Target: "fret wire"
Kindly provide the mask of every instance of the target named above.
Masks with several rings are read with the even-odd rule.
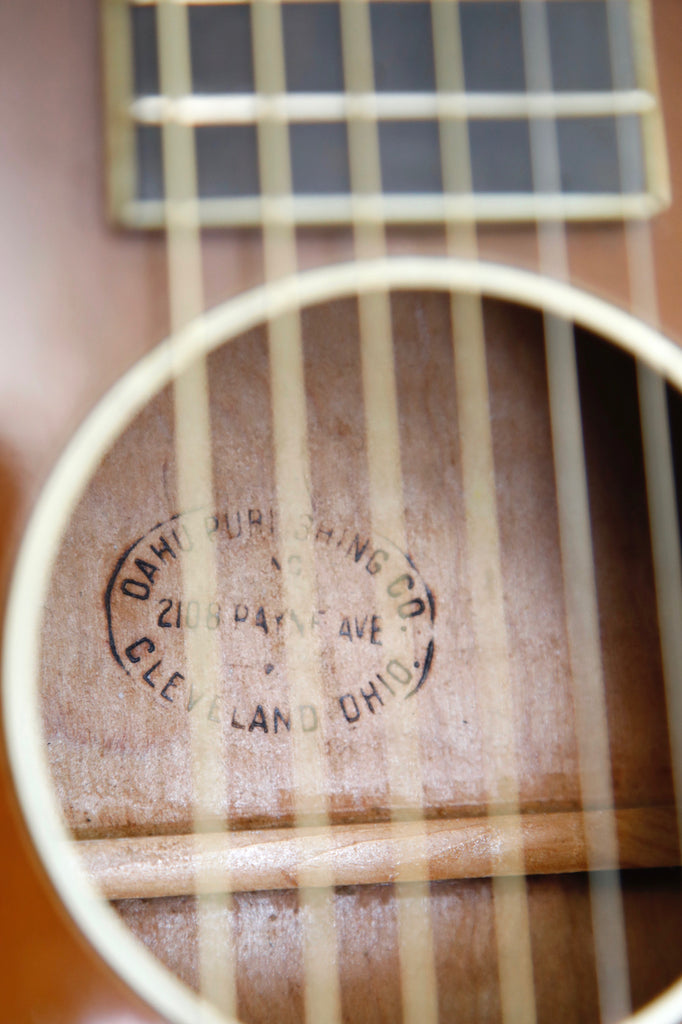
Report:
[[[126,106],[130,117],[139,124],[161,124],[171,120],[193,125],[214,124],[251,124],[263,119],[287,122],[322,122],[352,120],[403,120],[441,118],[468,120],[536,118],[611,117],[652,112],[657,109],[656,96],[642,89],[624,89],[610,92],[540,93],[468,93],[457,89],[431,93],[413,92],[297,93],[282,91],[265,95],[256,92],[229,94],[199,95],[189,92],[176,98],[160,95],[137,96]],[[432,0],[436,5],[443,0]]]
[[[287,608],[316,608],[315,561],[313,547],[296,545],[295,534],[301,515],[311,515],[309,451],[300,311],[268,320],[270,382],[283,589]],[[318,1021],[341,1022],[341,1013],[332,865],[318,869],[300,863],[298,879],[302,926],[305,1018],[311,1024]],[[288,211],[292,195],[288,124],[262,121],[257,126],[263,212],[264,273],[266,286],[297,272],[297,251],[292,217],[271,221],[266,214],[273,199]],[[295,811],[298,825],[314,823],[329,828],[325,733],[323,724],[317,731],[295,733],[292,738]],[[285,90],[285,67],[280,2],[255,2],[251,6],[255,85],[259,92],[269,96]],[[287,674],[293,704],[321,704],[320,652],[313,636],[300,636],[289,621],[285,639]],[[292,574],[290,556],[296,557],[300,573]]]
[[[407,886],[406,866],[398,856],[396,867],[395,894],[403,1017],[406,1024],[429,1024],[438,1020],[438,1000],[431,916],[427,843],[423,822],[423,790],[419,722],[416,703],[403,702],[397,710],[386,715],[384,739],[392,822],[397,826],[408,808],[411,820],[422,823],[417,838],[416,861]],[[363,402],[365,410],[371,523],[373,533],[388,536],[399,549],[407,551],[401,459],[400,432],[389,289],[383,286],[374,293],[358,295]],[[349,159],[352,194],[351,209],[356,259],[375,259],[386,254],[380,152],[376,115],[371,112],[369,119],[347,121]],[[364,0],[342,0],[340,7],[342,51],[345,86],[351,97],[365,93],[374,96],[374,64],[369,4]],[[410,664],[415,656],[411,629],[400,632],[383,587],[377,586],[375,595],[381,620],[392,628],[383,641],[391,644],[391,654]],[[376,215],[370,221],[359,216],[364,205],[372,202]]]
[[[162,132],[171,332],[171,359],[177,363],[174,340],[204,312],[202,261],[197,198],[196,164],[192,129],[168,123]],[[174,372],[173,387],[178,503],[181,510],[213,503],[213,472],[208,379],[205,358],[198,358],[187,368]],[[197,939],[200,985],[203,996],[228,1017],[236,1014],[235,954],[231,923],[232,902],[228,876],[223,894],[207,896],[202,893],[202,872],[196,876]],[[216,809],[228,806],[225,766],[220,748],[206,720],[200,716],[190,721],[190,749],[193,796],[193,827],[197,835],[215,827]],[[159,6],[157,22],[160,74],[165,92],[171,96],[185,92],[191,80],[187,9],[165,2]],[[219,656],[216,637],[206,632],[187,631],[183,638],[188,677],[201,678],[210,689],[217,690]],[[213,550],[207,547],[182,564],[183,591],[211,601],[216,591],[217,574]]]
[[[597,808],[608,811],[598,825],[585,818],[591,915],[601,1019],[612,1020],[627,1016],[631,1007],[624,911],[618,871],[598,873],[594,851],[602,845],[616,858],[618,852],[605,689],[599,630],[599,617],[573,325],[568,321],[545,313],[545,346],[567,627],[582,805],[588,809]],[[524,60],[528,88],[549,89],[553,83],[545,0],[524,0],[521,7]],[[557,190],[561,181],[556,123],[531,122],[531,160],[535,188]],[[568,252],[565,227],[558,223],[537,226],[540,271],[566,281],[569,277]]]
[[[504,1024],[531,1024],[536,1019],[530,926],[519,812],[518,772],[503,584],[486,359],[486,346],[482,302],[479,296],[451,294],[452,341],[454,358],[458,429],[462,467],[469,581],[472,591],[472,613],[476,647],[479,652],[477,696],[484,746],[485,788],[489,814],[500,811],[500,800],[510,815],[507,826],[516,854],[514,877],[491,879],[501,1008]],[[459,3],[431,3],[436,83],[438,89],[458,90],[464,86],[463,59]],[[456,123],[440,118],[439,127],[444,193],[461,192],[473,202],[468,123]],[[447,253],[452,257],[463,255],[476,260],[478,249],[474,217],[464,224],[446,220]]]
[[[534,220],[610,220],[627,217],[638,219],[648,218],[661,207],[649,194],[596,196],[586,194],[541,196],[533,195],[488,194],[484,196],[422,195],[403,194],[356,197],[332,194],[321,196],[300,195],[284,199],[235,198],[201,199],[199,205],[202,226],[219,226],[225,223],[226,212],[234,226],[260,226],[265,220],[271,225],[279,221],[303,226],[346,224],[353,218],[358,222],[403,224],[440,223],[456,220],[465,224],[475,222],[488,223],[503,220],[513,224]],[[163,203],[159,200],[142,200],[125,204],[121,218],[124,224],[150,229],[163,225]]]
[[[134,6],[157,6],[164,2],[177,6],[192,6],[196,4],[205,5],[220,5],[231,4],[242,5],[250,0],[110,0],[110,2]],[[283,6],[289,3],[338,3],[340,0],[266,0],[266,2],[276,2]],[[461,3],[487,2],[485,0],[457,0]],[[396,2],[396,0],[371,0],[372,3]],[[547,0],[548,4],[566,2],[566,0]],[[449,3],[453,0],[433,0],[434,3]],[[503,3],[516,3],[520,0],[502,0]],[[604,0],[586,0],[592,3],[604,3]],[[413,0],[397,0],[397,2],[413,2]],[[584,2],[584,0],[568,0],[570,2]],[[423,2],[430,2],[430,0],[423,0]]]

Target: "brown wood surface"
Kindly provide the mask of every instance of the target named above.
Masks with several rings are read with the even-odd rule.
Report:
[[[0,413],[0,477],[3,599],[22,525],[49,469],[85,412],[114,380],[168,331],[163,238],[122,233],[105,224],[97,10],[93,0],[0,2],[0,121],[3,157],[0,161],[0,335],[4,351]],[[59,907],[26,839],[8,780],[0,797],[4,902],[0,928],[3,1016],[12,1021],[105,1021],[127,1014],[134,1021],[157,1020],[83,944]],[[639,469],[615,469],[604,462],[597,393],[586,427],[596,529],[606,562],[598,563],[600,610],[605,617],[606,667],[617,798],[624,806],[669,801],[670,789],[660,690],[640,682],[638,659],[653,649],[650,601],[633,610],[621,597],[630,584],[612,571],[644,511],[640,504],[615,538],[606,523]],[[529,886],[540,1019],[555,1020],[561,1003],[566,1021],[594,1017],[596,995],[585,879],[535,878]],[[461,1020],[496,1020],[499,1010],[495,978],[490,884],[482,882],[440,882],[432,888],[440,989],[445,1006]],[[294,893],[241,895],[235,904],[240,940],[240,1012],[249,1020],[299,1020],[301,1003],[294,952],[301,944]],[[389,888],[342,890],[337,901],[337,928],[349,955],[344,961],[344,1010],[349,1019],[396,1020],[400,1012],[396,1001],[395,910]],[[546,409],[531,396],[543,363],[528,341],[509,366],[501,307],[490,307],[491,337],[500,339],[489,369],[499,416],[495,418],[496,459],[510,453],[509,501],[528,493],[526,452],[532,446],[533,485],[547,488]],[[626,874],[624,884],[633,999],[639,1006],[681,971],[677,874]],[[576,807],[575,757],[567,728],[559,749],[546,741],[554,726],[538,713],[544,680],[528,674],[519,660],[514,676],[519,698],[518,734],[524,753],[522,789],[526,809]],[[89,772],[87,747],[79,764],[63,762],[72,825],[83,835],[183,831],[189,822],[187,793],[173,804],[174,816],[156,817],[164,786],[139,784],[139,798],[104,787],[105,799],[94,822],[78,784]],[[118,904],[121,913],[190,984],[196,984],[192,899]],[[623,235],[618,226],[571,227],[568,234],[574,281],[627,306]],[[445,517],[459,484],[446,439],[436,452],[424,450],[417,433],[407,429],[402,443],[418,470],[408,482],[408,532],[422,537],[425,517]],[[204,238],[207,305],[211,306],[262,280],[262,249],[257,232],[214,231]],[[682,138],[677,108],[682,8],[676,0],[653,0],[655,27],[675,197],[682,185]],[[653,223],[663,329],[682,341],[679,277],[682,210],[678,203]],[[356,475],[361,443],[319,384],[309,400],[320,438],[332,426],[333,450],[313,449],[313,473],[323,474],[330,457],[338,474]],[[429,763],[429,803],[435,815],[478,808],[476,740],[461,735],[452,756],[460,759],[465,788],[454,798],[440,757]],[[511,515],[503,516],[505,572],[515,576],[530,546],[549,556],[533,562],[551,576],[556,553],[555,518],[539,514],[529,529]],[[125,522],[113,507],[86,581],[97,601],[111,558],[134,532],[136,516],[144,529],[158,521],[155,495],[138,502]],[[425,368],[417,389],[409,353],[398,336],[398,367],[410,423],[419,412],[418,391],[434,394],[435,415],[445,420],[452,396],[443,373],[444,350]],[[365,771],[359,789],[339,758],[334,812],[341,821],[386,814],[379,772]],[[480,238],[482,256],[531,268],[538,263],[533,229],[485,229]],[[349,258],[353,243],[347,231],[301,232],[298,257],[302,268]],[[389,231],[391,252],[444,252],[442,231]],[[435,548],[427,554],[428,568],[439,577],[445,607],[458,600],[452,573],[458,558],[456,543],[440,565]],[[138,754],[143,769],[146,707],[140,695],[141,714],[121,714],[132,727],[123,763]],[[530,386],[523,422],[507,391],[509,374],[518,372]],[[275,777],[265,786],[267,808],[286,820],[292,810]],[[234,813],[253,824],[263,794],[260,784]],[[513,629],[522,642],[530,633],[529,611],[520,602],[513,610]],[[645,557],[638,562],[638,586],[650,595],[651,567]],[[74,622],[84,638],[102,622]],[[327,356],[322,345],[315,355],[321,382]],[[404,324],[418,307],[400,299]],[[542,597],[542,613],[549,621],[558,609]],[[422,476],[435,482],[427,509]],[[254,395],[262,401],[262,381],[252,369]],[[438,714],[461,716],[462,707],[437,707]],[[249,491],[249,459],[244,457],[242,488]],[[253,773],[247,760],[237,764],[247,782]],[[258,488],[269,487],[259,464]],[[53,656],[68,659],[69,651],[57,647]],[[429,316],[443,319],[435,301]],[[78,739],[78,716],[69,727]]]
[[[189,717],[208,719],[226,756],[226,801],[210,808],[217,822],[228,818],[234,827],[290,823],[294,816],[291,736],[283,726],[275,732],[275,708],[291,716],[282,634],[273,621],[284,606],[279,577],[270,560],[279,554],[265,335],[257,330],[216,351],[209,362],[214,439],[215,507],[185,518],[194,544],[210,544],[218,563],[222,673],[230,681],[218,707],[199,697],[206,684],[188,673],[182,647],[184,629],[158,627],[163,602],[174,602],[166,622],[174,622],[182,592],[182,555],[168,522],[176,510],[172,403],[166,391],[147,407],[106,457],[74,513],[53,572],[44,628],[42,693],[50,763],[69,825],[80,836],[188,832],[194,825]],[[435,294],[397,296],[393,308],[408,552],[435,599],[435,620],[414,649],[420,658],[430,636],[436,645],[431,672],[418,701],[425,814],[430,817],[476,814],[503,801],[502,791],[487,792],[482,767],[490,741],[477,701],[477,678],[456,418],[448,299]],[[514,708],[521,809],[577,809],[580,791],[540,316],[502,304],[485,304],[493,430]],[[355,304],[342,301],[316,307],[303,316],[314,510],[311,538],[316,560],[326,701],[330,810],[333,820],[352,821],[390,818],[385,719],[396,697],[361,697],[366,677],[385,670],[381,646],[356,630],[377,612],[373,578],[363,567],[380,543],[371,533]],[[616,806],[638,806],[672,801],[666,724],[632,367],[586,335],[578,340],[584,388],[586,434]],[[108,651],[107,621],[101,612],[105,590],[121,553],[142,536],[111,591],[112,628],[128,677]],[[156,567],[146,602],[121,592],[125,576],[147,583],[133,560],[137,553]],[[157,648],[132,664],[122,652],[145,635]],[[608,382],[618,380],[617,409],[604,411]],[[163,685],[175,670],[184,677],[163,697]],[[394,553],[395,577],[408,567],[403,555]],[[259,606],[270,624],[268,636],[255,620]],[[86,679],[85,687],[64,687],[64,679]],[[159,559],[164,537],[176,551]],[[347,619],[354,641],[341,633]],[[362,560],[354,554],[370,544]]]
[[[389,883],[421,879],[424,873],[424,839],[428,876],[433,881],[517,874],[520,861],[526,875],[570,873],[601,870],[673,867],[680,863],[675,808],[647,807],[616,811],[619,852],[618,861],[612,862],[607,849],[587,851],[585,831],[598,830],[607,812],[541,812],[520,817],[504,815],[419,822],[372,823],[321,828],[291,828],[91,840],[79,842],[77,849],[89,877],[108,899],[115,900],[193,895],[199,886],[202,893],[239,892],[297,889],[304,874],[308,885],[328,886],[330,875],[336,887]]]
[[[589,895],[584,875],[536,876],[528,881],[529,908],[534,937],[534,965],[538,1019],[575,1022],[598,1019],[597,987],[591,946]],[[436,882],[431,885],[432,916],[437,957],[438,993],[444,1020],[497,1021],[501,1019],[495,961],[495,928],[490,880]],[[230,915],[237,945],[241,981],[238,1006],[242,1018],[259,1022],[301,1020],[301,990],[291,987],[289,978],[300,973],[300,910],[294,892],[280,894],[274,914],[271,893],[237,894]],[[395,955],[396,911],[390,886],[346,888],[339,891],[336,907],[339,942],[346,953],[342,961],[343,1009],[346,1019],[379,1022],[400,1019],[399,966]],[[676,879],[667,873],[652,879],[649,873],[627,872],[623,886],[633,998],[640,1006],[669,984],[679,970],[677,951],[681,904]],[[198,987],[195,900],[191,896],[147,901],[121,901],[116,908],[137,936],[155,944],[163,961],[193,987]],[[217,905],[216,914],[227,913]]]

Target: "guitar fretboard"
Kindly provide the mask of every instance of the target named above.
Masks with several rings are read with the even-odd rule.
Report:
[[[656,86],[647,34],[636,29],[639,0],[554,0],[547,6],[552,91],[537,91],[527,81],[519,0],[458,4],[464,88],[437,90],[433,46],[434,18],[429,1],[370,3],[373,91],[350,90],[344,79],[339,3],[332,2],[286,2],[281,5],[286,91],[267,95],[255,89],[251,4],[241,3],[188,4],[192,89],[182,96],[165,96],[159,84],[156,3],[110,1],[105,24],[108,65],[110,192],[113,216],[128,226],[149,227],[163,224],[162,125],[172,119],[193,127],[200,215],[203,224],[261,224],[263,180],[259,167],[257,125],[268,121],[286,124],[290,140],[293,220],[301,224],[347,223],[354,219],[348,144],[350,124],[370,120],[377,126],[382,183],[375,214],[388,223],[419,223],[458,219],[499,220],[615,218],[647,216],[667,202],[667,178]],[[543,188],[533,177],[530,133],[533,120],[555,121],[560,165],[560,190]],[[471,191],[444,188],[442,147],[450,123],[466,123],[471,166]],[[619,155],[625,144],[629,157],[626,175]]]

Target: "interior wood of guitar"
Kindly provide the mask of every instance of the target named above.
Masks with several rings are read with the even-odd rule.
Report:
[[[202,831],[394,822],[398,819],[459,820],[518,810],[525,817],[582,809],[576,709],[569,655],[542,319],[538,312],[498,301],[484,301],[486,351],[512,724],[496,732],[479,685],[481,661],[472,609],[472,550],[468,544],[450,296],[435,292],[396,292],[391,296],[406,548],[372,532],[357,301],[347,297],[302,311],[312,518],[301,518],[298,543],[313,554],[317,601],[312,613],[287,607],[278,560],[282,542],[275,479],[267,331],[262,326],[225,343],[208,357],[215,502],[195,510],[178,506],[172,394],[164,388],[112,446],[77,504],[54,564],[45,610],[41,676],[42,713],[51,772],[68,827],[79,842],[190,834],[197,828],[191,723],[201,715],[224,767],[205,804]],[[584,330],[576,338],[615,808],[630,811],[673,806],[673,796],[634,364],[630,357]],[[217,937],[233,936],[239,1016],[248,1022],[303,1019],[303,941],[309,909],[294,888],[219,896],[180,895],[114,901],[127,926],[181,979],[198,990],[198,907]],[[529,875],[526,885],[538,1020],[583,1021],[599,1017],[587,874]],[[440,1020],[501,1020],[492,880],[466,877],[430,883],[434,960]],[[387,882],[335,888],[333,910],[344,1021],[400,1020],[399,903],[418,896]],[[633,1005],[641,1006],[681,973],[679,872],[662,866],[620,873]],[[391,790],[392,726],[408,706],[417,724],[418,763],[406,766],[422,795],[421,806]],[[284,636],[292,621],[316,646],[320,684],[316,698],[296,703]],[[296,789],[296,745],[313,733],[321,734],[326,766],[302,812]],[[212,546],[218,590],[207,597],[183,592],[182,564],[202,545]],[[183,654],[189,630],[212,632],[220,656],[214,683],[192,675]],[[410,638],[413,663],[390,657],[380,588],[387,589]],[[509,779],[490,777],[497,743],[511,744],[519,807],[509,806]],[[671,421],[679,420],[679,402],[671,396]]]

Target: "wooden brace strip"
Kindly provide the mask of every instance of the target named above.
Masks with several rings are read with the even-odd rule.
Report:
[[[424,873],[422,836],[426,837],[430,880],[439,880],[515,874],[519,862],[518,837],[522,836],[525,873],[529,875],[587,871],[586,831],[595,845],[588,862],[596,869],[672,867],[680,863],[674,807],[618,809],[615,813],[619,850],[618,864],[614,864],[599,848],[600,824],[612,811],[529,813],[519,817],[505,815],[437,821],[343,825],[322,828],[287,828],[205,834],[85,840],[75,844],[89,877],[107,899],[151,898],[228,891],[259,891],[297,888],[300,875],[308,885],[328,885],[330,877],[339,886],[409,881],[413,868],[415,881]]]

